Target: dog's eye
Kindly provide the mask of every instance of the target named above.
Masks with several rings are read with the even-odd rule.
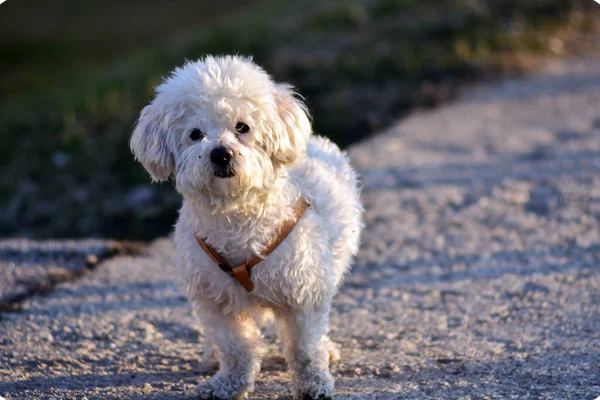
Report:
[[[196,141],[201,139],[204,138],[205,135],[204,134],[201,130],[196,128],[191,131],[189,136],[191,140]]]
[[[249,132],[250,128],[248,125],[242,122],[238,122],[236,125],[235,129],[238,133],[243,134]]]

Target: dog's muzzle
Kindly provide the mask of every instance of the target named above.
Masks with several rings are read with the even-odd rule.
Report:
[[[220,146],[213,149],[210,154],[210,159],[215,167],[215,176],[222,178],[226,178],[231,177],[235,175],[232,165],[234,158],[234,153],[231,149],[224,147]]]

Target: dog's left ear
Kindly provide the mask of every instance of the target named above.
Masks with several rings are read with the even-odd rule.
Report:
[[[278,113],[281,124],[281,128],[277,136],[269,138],[272,140],[273,158],[279,163],[283,165],[293,164],[297,160],[299,156],[305,153],[308,141],[312,130],[308,115],[308,111],[306,107],[293,91],[291,86],[286,84],[278,84],[276,88],[275,99]]]

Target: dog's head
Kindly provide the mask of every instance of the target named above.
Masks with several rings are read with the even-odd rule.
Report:
[[[156,181],[163,181],[174,175],[177,189],[184,197],[195,198],[201,195],[217,198],[234,198],[250,191],[268,191],[271,184],[281,174],[282,168],[289,167],[305,154],[311,127],[305,106],[296,96],[289,85],[275,83],[267,73],[247,58],[235,56],[209,57],[196,62],[191,62],[175,70],[156,90],[156,97],[141,113],[130,142],[133,153]]]

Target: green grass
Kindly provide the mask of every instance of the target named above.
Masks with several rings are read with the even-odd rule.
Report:
[[[144,50],[88,70],[74,76],[59,76],[54,84],[25,94],[16,89],[11,102],[4,101],[0,121],[0,235],[25,235],[41,237],[105,236],[117,238],[148,239],[169,231],[175,219],[179,200],[170,184],[157,185],[148,190],[148,175],[134,162],[126,144],[138,111],[151,99],[154,86],[175,66],[205,54],[239,53],[252,56],[279,80],[293,83],[305,97],[314,117],[315,132],[329,136],[345,146],[387,125],[415,105],[436,104],[441,92],[422,88],[452,85],[507,67],[518,68],[518,62],[511,59],[515,54],[544,54],[548,52],[548,39],[551,35],[588,29],[599,15],[588,11],[597,6],[592,2],[479,0],[454,2],[405,0],[337,1],[322,3],[315,0],[309,4],[284,5],[272,1],[257,4],[226,19],[220,18],[176,35]],[[33,42],[29,47],[7,47],[13,58],[26,62],[33,52],[40,59],[52,59],[57,69],[71,71],[75,67],[61,68],[72,53],[48,43]],[[27,78],[22,86],[28,88],[32,81]]]

